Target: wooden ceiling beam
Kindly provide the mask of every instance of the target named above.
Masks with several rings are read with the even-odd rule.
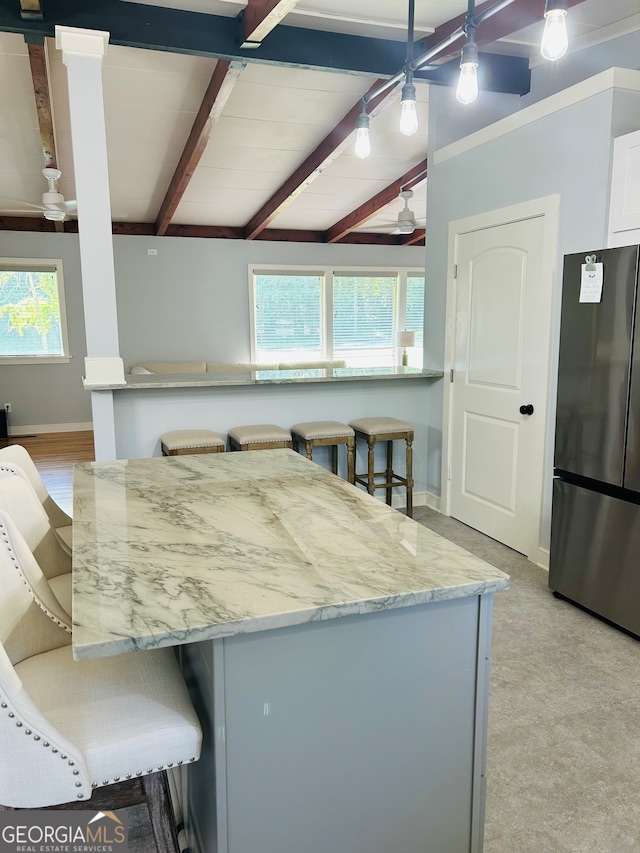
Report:
[[[45,167],[57,168],[57,161],[53,125],[53,117],[50,93],[50,88],[45,45],[29,43],[27,45],[32,79],[37,113],[43,157]]]
[[[134,2],[124,3],[120,0],[103,0],[92,2],[85,0],[46,0],[46,15],[43,20],[23,20],[18,14],[16,0],[0,0],[0,31],[15,32],[42,37],[53,37],[57,25],[110,32],[109,44],[224,59],[230,61],[234,59],[316,70],[331,70],[389,79],[405,66],[406,45],[402,40],[378,38],[287,26],[285,22],[275,28],[256,52],[240,46],[237,20],[230,17]],[[523,57],[509,57],[500,74],[492,75],[491,90],[513,92],[513,75],[527,78],[528,64]],[[443,80],[436,66],[416,71],[416,79],[450,85],[450,79]],[[521,85],[518,95],[529,91]]]
[[[59,223],[47,220],[42,216],[20,216],[0,215],[0,231],[52,232],[61,231],[70,232],[77,231],[77,221],[68,221]],[[63,226],[59,229],[54,226]]]
[[[243,30],[243,40],[241,44],[241,48],[258,48],[266,37],[286,16],[296,5],[299,0],[248,0],[247,6],[241,14],[241,22]]]
[[[267,201],[245,227],[244,235],[247,240],[255,239],[269,224],[282,211],[305,189],[312,183],[329,164],[335,160],[348,144],[350,136],[355,131],[358,116],[361,110],[360,99],[329,133],[318,146]],[[400,91],[397,86],[382,93],[367,103],[367,113],[372,117],[381,113],[399,96]],[[385,81],[377,80],[368,91],[372,91]]]
[[[480,24],[475,35],[478,46],[483,46],[510,35],[544,19],[545,0],[514,0],[514,2]],[[418,57],[437,45],[465,23],[466,14],[462,14],[439,26],[428,36],[414,44],[414,56]],[[458,40],[446,48],[434,58],[439,62],[459,53],[465,36],[461,34]],[[475,7],[476,16],[495,4],[495,0],[486,0]],[[578,5],[585,0],[567,0],[568,7]]]
[[[156,219],[155,227],[157,236],[162,236],[166,233],[172,218],[204,153],[213,127],[219,118],[235,84],[245,66],[245,62],[218,60],[211,79],[195,119],[189,136]]]
[[[48,71],[46,49],[44,43],[40,44],[28,42],[27,45],[39,127],[44,168],[57,168],[57,155],[56,155],[49,75]],[[64,233],[64,222],[55,221],[54,230],[58,233]],[[39,3],[32,3],[28,5],[41,7]],[[21,2],[21,10],[26,3]]]
[[[408,235],[403,235],[401,241],[402,245],[425,245],[426,231],[424,228],[416,228],[412,234]]]
[[[363,224],[392,202],[396,200],[403,189],[409,189],[426,179],[427,165],[427,160],[425,159],[342,219],[325,232],[325,242],[330,243],[338,242],[347,234]]]
[[[244,239],[242,228],[219,226],[173,225],[167,229],[167,236],[210,239]],[[39,217],[0,216],[0,231],[47,232],[55,232],[54,223]],[[324,243],[324,231],[266,229],[258,239],[262,241]],[[402,245],[404,238],[394,235],[363,232],[353,232],[341,240],[342,244],[389,245]],[[154,223],[115,222],[111,224],[113,235],[134,236],[154,236]],[[78,233],[77,219],[61,223],[64,233]]]
[[[20,0],[20,14],[22,19],[27,20],[43,20],[43,15],[42,0]]]

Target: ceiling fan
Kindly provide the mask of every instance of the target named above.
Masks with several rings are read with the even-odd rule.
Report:
[[[390,222],[388,226],[382,226],[385,230],[390,229],[392,234],[409,235],[413,233],[416,228],[424,228],[426,223],[426,219],[416,219],[414,213],[409,207],[409,202],[412,198],[414,194],[412,190],[405,190],[400,192],[399,196],[404,202],[404,208],[399,211],[397,219]]]
[[[6,200],[22,205],[21,209],[17,210],[5,211],[5,213],[25,213],[24,207],[34,208],[42,212],[45,219],[57,222],[64,222],[70,213],[75,213],[77,209],[77,204],[76,200],[65,201],[64,196],[58,190],[58,181],[61,176],[61,171],[56,168],[47,167],[41,171],[48,183],[48,190],[43,193],[41,205],[21,200],[9,199]]]

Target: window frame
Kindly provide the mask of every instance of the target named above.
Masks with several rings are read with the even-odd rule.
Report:
[[[332,265],[328,266],[313,265],[249,264],[248,269],[249,301],[250,351],[251,362],[259,364],[256,345],[255,276],[260,274],[281,275],[320,275],[323,280],[322,291],[323,299],[322,310],[324,315],[322,348],[324,353],[323,360],[332,360],[336,357],[333,351],[333,306],[334,276],[342,276],[365,277],[369,275],[388,275],[397,277],[396,302],[394,309],[394,334],[405,329],[408,277],[419,277],[426,281],[426,272],[413,266],[397,266],[387,267],[379,265],[369,266]],[[395,355],[394,364],[398,366],[401,362],[401,351],[394,346]]]
[[[12,258],[0,257],[0,271],[23,270],[38,272],[49,271],[51,267],[55,268],[58,293],[58,299],[60,315],[60,334],[62,349],[62,353],[58,355],[45,354],[3,356],[0,352],[0,365],[51,364],[69,363],[72,357],[69,350],[64,282],[62,259],[42,258]]]

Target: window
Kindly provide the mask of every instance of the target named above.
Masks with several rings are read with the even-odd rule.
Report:
[[[344,359],[349,366],[385,366],[399,363],[399,351],[395,343],[397,330],[416,330],[416,346],[409,363],[422,366],[424,298],[424,274],[408,270],[372,270],[294,269],[251,267],[250,272],[252,316],[252,361],[264,364],[311,361],[321,359]]]
[[[40,361],[68,361],[68,354],[62,276],[62,262],[58,260],[48,260],[0,259],[0,361],[12,363],[29,363],[36,359]]]
[[[324,358],[323,333],[323,296],[324,282],[322,273],[255,273],[254,280],[255,351],[260,354],[256,361],[266,362],[315,360]]]

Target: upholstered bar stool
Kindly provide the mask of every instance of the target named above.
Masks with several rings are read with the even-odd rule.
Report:
[[[208,453],[217,453],[225,451],[225,442],[223,438],[213,431],[206,429],[173,430],[160,436],[162,456],[169,456]]]
[[[332,471],[336,476],[338,472],[338,445],[345,445],[347,449],[347,479],[352,485],[355,481],[355,432],[350,426],[336,421],[315,421],[298,423],[290,427],[293,439],[293,449],[298,452],[300,443],[304,443],[307,459],[312,460],[313,447],[324,446],[330,446],[332,455]]]
[[[350,426],[354,429],[356,437],[366,440],[368,449],[367,473],[355,474],[355,482],[365,486],[372,496],[376,489],[384,488],[386,492],[386,504],[392,505],[392,489],[396,486],[405,486],[407,493],[407,515],[412,518],[413,510],[412,447],[414,432],[412,425],[407,422],[391,417],[371,417],[351,421]],[[406,470],[404,478],[393,471],[393,444],[394,440],[404,440],[406,444]],[[386,441],[386,470],[382,472],[375,472],[374,459],[374,448],[377,441]],[[384,482],[376,483],[375,478],[384,477]]]
[[[256,425],[237,426],[228,431],[229,449],[233,451],[242,451],[266,449],[292,448],[292,438],[290,432],[274,424],[260,424]]]

